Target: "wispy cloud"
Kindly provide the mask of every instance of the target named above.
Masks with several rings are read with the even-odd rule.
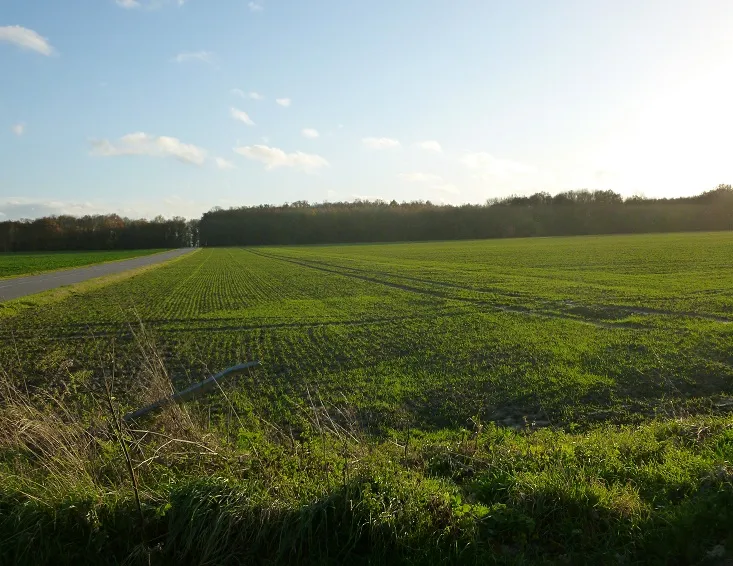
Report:
[[[473,172],[473,178],[490,185],[492,192],[501,192],[505,194],[522,193],[527,191],[546,190],[553,188],[560,188],[567,184],[559,181],[555,172],[552,168],[534,166],[535,165],[498,157],[486,152],[465,153],[460,161],[466,167]],[[577,180],[571,183],[577,186]],[[587,181],[582,181],[583,187]],[[585,178],[582,174],[580,178]]]
[[[454,195],[460,194],[460,191],[457,186],[451,183],[443,183],[441,184],[432,185],[430,188],[443,192]]]
[[[442,152],[442,148],[439,142],[432,140],[426,140],[416,144],[419,148],[427,151]]]
[[[459,189],[454,184],[446,182],[444,178],[438,175],[434,174],[418,172],[413,172],[411,173],[402,173],[398,175],[399,178],[408,182],[423,184],[429,188],[450,194],[456,195],[460,193]]]
[[[48,216],[68,215],[81,216],[89,214],[102,214],[107,211],[100,206],[87,202],[67,202],[51,200],[35,199],[31,199],[23,197],[5,199],[0,204],[0,220],[30,219]]]
[[[438,175],[426,173],[415,172],[413,173],[401,173],[397,176],[401,179],[409,182],[418,183],[432,183],[443,182],[443,178]]]
[[[138,132],[126,135],[114,142],[105,139],[92,141],[91,154],[104,157],[132,155],[158,157],[171,157],[183,162],[200,166],[204,164],[207,158],[207,151],[195,145],[185,143],[174,137],[149,135],[143,132]]]
[[[259,100],[263,100],[264,96],[257,92],[251,92],[247,93],[240,89],[236,88],[230,91],[232,94],[244,99]]]
[[[174,57],[174,61],[180,64],[183,63],[195,61],[203,62],[209,64],[213,64],[214,53],[209,51],[203,51],[191,52],[182,52],[178,54]]]
[[[351,198],[361,201],[367,201],[371,202],[380,201],[384,202],[388,200],[381,196],[377,195],[368,195],[352,193]]]
[[[0,220],[8,220],[66,215],[78,216],[116,213],[122,216],[134,218],[152,218],[164,211],[169,217],[180,216],[191,218],[199,217],[203,212],[215,205],[231,205],[235,204],[220,199],[216,200],[197,201],[183,198],[177,195],[171,195],[163,197],[147,198],[142,200],[114,201],[107,199],[97,199],[89,201],[64,201],[48,199],[35,199],[24,197],[12,197],[5,199],[0,199]]]
[[[23,49],[36,52],[46,56],[52,56],[55,52],[48,39],[40,35],[36,31],[17,25],[13,26],[8,26],[0,27],[0,41],[13,44]]]
[[[24,123],[20,123],[13,125],[11,128],[12,132],[17,136],[21,136],[24,135],[26,127]]]
[[[230,114],[232,118],[245,124],[250,126],[254,126],[255,124],[246,112],[233,107],[230,110]]]
[[[494,177],[507,178],[519,175],[531,174],[537,172],[534,167],[518,162],[506,159],[498,158],[486,152],[479,152],[465,154],[461,160],[464,165],[485,175]]]
[[[216,166],[221,170],[229,170],[237,168],[234,163],[221,157],[216,157],[215,160]]]
[[[255,12],[260,12],[264,10],[264,8],[261,2],[254,1],[250,1],[248,4],[250,11]]]
[[[176,3],[180,7],[185,4],[186,0],[115,0],[115,3],[122,8],[127,9],[135,9],[142,8],[150,10],[158,9],[166,4]]]
[[[324,158],[318,155],[304,153],[299,151],[291,153],[286,153],[282,149],[270,147],[263,145],[255,145],[251,146],[239,147],[234,148],[235,152],[249,159],[264,163],[267,170],[283,167],[293,168],[309,172],[314,172],[329,165],[328,161]]]
[[[290,98],[279,98],[275,100],[277,104],[283,107],[290,107],[292,102]]]
[[[318,138],[320,134],[319,134],[318,130],[311,128],[306,128],[301,131],[301,135],[306,138],[313,139]]]
[[[362,139],[363,145],[371,149],[393,149],[401,147],[400,141],[394,139],[388,138],[384,138],[368,137]]]

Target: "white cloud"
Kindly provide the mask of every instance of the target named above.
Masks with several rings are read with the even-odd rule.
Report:
[[[174,137],[162,136],[154,136],[141,132],[124,135],[118,142],[111,142],[107,139],[91,141],[93,155],[106,156],[141,155],[156,157],[172,157],[180,161],[200,166],[206,161],[207,155],[206,150],[192,144],[187,144]]]
[[[87,201],[66,201],[21,197],[12,197],[0,200],[0,220],[13,220],[27,218],[31,219],[46,216],[70,215],[77,216],[118,213],[122,217],[137,218],[153,218],[162,213],[165,217],[180,216],[188,218],[197,218],[204,212],[216,205],[231,206],[240,203],[228,202],[220,199],[216,200],[197,201],[183,198],[177,195],[173,194],[168,196],[141,200],[115,201],[106,198]]]
[[[263,100],[264,96],[257,92],[253,92],[245,93],[242,89],[235,88],[230,91],[232,94],[244,99],[259,100]]]
[[[351,194],[351,198],[362,201],[368,201],[372,202],[377,201],[388,201],[381,196],[375,195],[370,195],[356,194]]]
[[[216,166],[221,170],[227,170],[234,169],[237,167],[230,161],[220,157],[216,157],[215,160]]]
[[[435,174],[416,172],[411,173],[402,173],[398,175],[399,178],[408,182],[424,184],[429,188],[443,192],[456,195],[460,193],[460,191],[454,184],[446,182],[441,176]]]
[[[25,124],[21,123],[20,123],[13,125],[11,129],[13,133],[17,136],[21,136],[24,135],[26,129]]]
[[[299,151],[289,154],[278,148],[274,148],[263,145],[254,145],[252,146],[238,147],[234,148],[235,152],[249,159],[261,162],[265,164],[267,170],[270,170],[281,167],[287,167],[299,169],[308,172],[313,172],[321,168],[329,166],[328,160],[318,155],[312,154],[307,154]]]
[[[486,152],[465,153],[459,161],[473,172],[472,178],[482,183],[478,186],[483,195],[487,189],[491,191],[490,196],[502,196],[512,194],[523,194],[542,190],[549,191],[555,191],[582,186],[588,186],[585,182],[579,183],[580,177],[575,181],[569,175],[558,176],[557,166],[536,165],[497,157]]]
[[[260,12],[264,10],[263,6],[260,2],[250,1],[248,5],[250,11],[255,12]]]
[[[16,25],[13,26],[8,26],[0,27],[0,40],[11,43],[23,49],[34,51],[46,56],[54,55],[55,51],[47,39],[43,37],[33,30]]]
[[[461,193],[457,186],[451,183],[444,183],[442,184],[437,184],[430,187],[431,188],[443,192],[450,194],[457,195]]]
[[[78,216],[98,214],[102,214],[106,211],[103,207],[87,202],[66,202],[51,200],[33,199],[22,197],[10,198],[0,202],[0,220],[7,220],[30,219],[46,216],[73,215]]]
[[[433,174],[415,172],[413,173],[402,173],[398,175],[399,178],[405,180],[409,182],[424,183],[436,183],[444,181],[441,176]]]
[[[230,110],[230,114],[233,119],[240,121],[250,126],[254,126],[254,123],[247,113],[236,108],[232,107]]]
[[[392,149],[402,147],[399,141],[394,139],[386,138],[367,137],[362,139],[362,143],[367,147],[371,149]]]
[[[115,3],[122,8],[127,9],[133,9],[144,8],[150,10],[154,10],[159,8],[166,4],[172,3],[174,0],[115,0]],[[175,0],[175,3],[180,7],[185,4],[186,0]]]
[[[277,100],[276,98],[276,103],[281,106],[286,108],[291,106],[291,102],[292,102],[290,98],[278,98]]]
[[[432,140],[426,140],[416,144],[419,148],[427,151],[442,152],[442,148],[439,142]]]
[[[311,128],[306,128],[301,131],[302,136],[306,138],[314,139],[319,137],[320,134],[319,134],[318,130]]]
[[[192,61],[196,61],[203,62],[209,64],[213,64],[213,59],[214,53],[209,51],[202,51],[195,52],[182,52],[175,56],[174,59],[179,64]]]
[[[489,153],[483,152],[466,154],[461,160],[463,164],[471,169],[479,171],[485,176],[506,179],[514,177],[518,175],[526,175],[535,173],[536,169],[532,166],[506,159],[497,158]]]

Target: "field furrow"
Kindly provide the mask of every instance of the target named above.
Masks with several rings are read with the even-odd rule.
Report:
[[[322,403],[351,407],[359,421],[382,429],[410,421],[425,427],[463,426],[471,418],[517,423],[527,418],[537,422],[568,425],[602,420],[637,422],[670,411],[696,412],[718,410],[733,393],[733,316],[730,307],[733,288],[729,255],[733,240],[727,233],[416,244],[208,249],[146,273],[0,319],[0,360],[6,372],[20,372],[33,382],[63,389],[76,371],[109,372],[109,352],[114,352],[114,366],[132,378],[119,386],[121,394],[138,386],[142,335],[155,350],[179,386],[242,361],[258,359],[263,362],[255,377],[230,392],[234,403],[282,424],[296,426],[316,394]]]

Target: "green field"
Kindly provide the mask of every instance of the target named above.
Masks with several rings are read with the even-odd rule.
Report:
[[[700,235],[634,236],[447,243],[252,249],[209,249],[138,277],[89,292],[0,322],[0,337],[14,336],[11,359],[21,352],[25,375],[40,376],[48,358],[68,358],[84,369],[98,365],[98,356],[116,342],[118,363],[133,370],[138,350],[129,338],[130,328],[142,324],[155,338],[169,370],[184,382],[247,360],[258,359],[264,364],[246,402],[289,425],[299,410],[282,399],[302,399],[310,387],[331,401],[346,400],[366,425],[387,426],[408,419],[423,427],[463,426],[472,416],[518,424],[526,418],[564,426],[600,420],[635,421],[669,410],[708,410],[721,395],[733,394],[733,258],[733,237],[729,234]]]
[[[0,253],[0,279],[10,277],[35,274],[62,269],[81,267],[88,265],[131,258],[153,254],[164,250],[106,250],[102,251],[43,252],[13,253]]]
[[[0,319],[0,363],[7,380],[63,401],[66,413],[56,417],[82,436],[105,420],[101,383],[113,384],[114,401],[122,412],[155,398],[168,374],[177,388],[240,362],[260,359],[262,367],[224,385],[224,392],[145,426],[199,447],[194,452],[127,431],[143,492],[144,540],[163,540],[163,561],[237,563],[236,548],[248,548],[244,555],[272,562],[388,563],[446,560],[455,562],[696,563],[733,545],[733,419],[733,233],[708,233],[370,245],[205,249],[136,276]],[[85,470],[41,498],[37,486],[69,473],[27,463],[28,442],[4,443],[1,472],[12,487],[0,505],[31,534],[50,524],[89,553],[108,547],[111,533],[136,533],[136,510],[116,443],[99,441],[93,457],[72,451]],[[5,544],[1,536],[11,528],[0,519],[0,552],[17,560],[30,534]],[[200,547],[179,546],[186,537],[207,540]],[[139,539],[120,546],[132,553]],[[49,558],[63,551],[51,546]]]

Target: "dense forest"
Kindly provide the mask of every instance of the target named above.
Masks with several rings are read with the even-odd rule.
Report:
[[[141,219],[133,220],[113,214],[78,217],[66,216],[45,217],[33,220],[10,221],[0,222],[0,252],[27,251],[96,250],[119,249],[145,249],[190,247],[198,245],[198,220],[189,221],[180,217],[169,219],[158,217],[152,221]]]
[[[202,245],[215,246],[405,241],[628,233],[723,230],[733,230],[733,188],[729,185],[720,185],[715,189],[693,197],[670,199],[623,198],[612,191],[568,191],[552,196],[546,193],[492,200],[482,205],[437,205],[429,202],[389,203],[381,201],[365,201],[312,204],[303,201],[281,206],[260,206],[213,210],[204,214],[200,222],[200,240]]]
[[[312,204],[302,201],[278,206],[264,205],[223,210],[218,208],[204,214],[200,220],[173,219],[133,220],[114,215],[74,217],[62,216],[29,220],[0,222],[0,251],[26,251],[170,248],[193,246],[220,246],[468,239],[568,235],[723,230],[733,230],[733,186],[722,185],[694,197],[670,199],[624,198],[611,191],[567,191],[553,196],[547,193],[490,200],[481,205],[437,205],[430,202],[362,201]]]

